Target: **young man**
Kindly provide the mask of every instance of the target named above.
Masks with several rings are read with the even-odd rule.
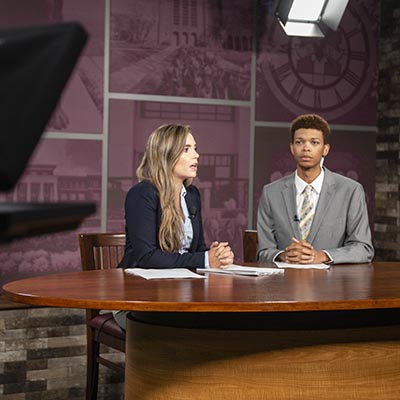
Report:
[[[330,127],[322,117],[310,114],[297,117],[290,126],[291,137],[290,150],[297,164],[297,170],[292,174],[265,186],[259,203],[257,227],[259,244],[258,251],[258,260],[266,262],[279,261],[298,264],[341,263],[359,263],[370,262],[374,256],[364,191],[361,185],[355,181],[321,167],[321,160],[329,153],[330,147],[329,143]]]

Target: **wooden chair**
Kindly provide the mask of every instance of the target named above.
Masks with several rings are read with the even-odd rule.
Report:
[[[99,363],[124,375],[124,366],[113,362],[105,358],[100,355],[100,345],[107,346],[125,353],[125,331],[121,329],[115,321],[111,312],[100,314],[100,310],[88,309],[86,312],[87,336],[87,375],[86,400],[93,400],[97,398],[98,386]],[[82,269],[87,270],[107,269],[116,268],[124,253],[125,239],[125,233],[93,233],[89,234],[79,234],[79,239]]]
[[[245,230],[243,234],[243,261],[246,262],[256,262],[257,260],[257,252],[258,240],[257,231],[255,230]]]

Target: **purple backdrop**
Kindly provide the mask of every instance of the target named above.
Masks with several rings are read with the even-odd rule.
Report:
[[[325,163],[329,168],[359,180],[366,190],[370,218],[373,222],[375,161],[375,135],[361,126],[376,126],[377,106],[377,62],[380,0],[350,0],[342,22],[336,33],[331,33],[324,39],[287,38],[273,16],[276,1],[230,0],[111,0],[110,32],[105,32],[105,0],[22,0],[16,1],[0,0],[0,22],[3,28],[72,20],[82,22],[91,38],[48,126],[48,131],[57,132],[60,138],[43,140],[15,191],[0,195],[0,201],[94,200],[100,208],[101,190],[107,190],[107,220],[101,224],[100,213],[86,220],[80,231],[99,231],[103,225],[110,231],[123,230],[123,204],[125,193],[135,181],[135,172],[149,134],[163,122],[190,123],[199,146],[200,156],[199,178],[195,182],[202,194],[204,223],[207,242],[216,239],[230,241],[240,262],[242,230],[248,226],[249,164],[254,161],[254,182],[253,205],[255,212],[263,184],[295,170],[289,150],[287,128],[272,127],[278,122],[289,123],[298,113],[319,112],[332,124],[353,125],[351,129],[333,129],[331,151]],[[26,275],[80,269],[76,231],[17,241],[0,248],[1,282]],[[108,77],[104,76],[105,36],[110,44]],[[252,49],[253,38],[255,43],[255,76],[251,75]],[[108,146],[107,165],[102,163],[103,139]],[[101,188],[102,174],[108,171],[108,188]],[[250,149],[252,126],[255,134],[254,149]],[[103,114],[110,118],[103,133]],[[101,134],[87,141],[86,133]],[[105,78],[109,79],[109,87],[104,87]],[[104,90],[108,100],[104,104]]]

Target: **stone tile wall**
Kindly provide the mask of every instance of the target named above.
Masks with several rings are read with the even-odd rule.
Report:
[[[379,92],[378,125],[376,163],[376,178],[374,242],[376,250],[376,260],[400,260],[400,183],[399,176],[400,172],[399,151],[400,103],[400,3],[396,0],[383,0],[381,9],[380,61],[379,66]]]
[[[54,308],[21,308],[0,311],[0,398],[4,400],[45,400],[84,399],[86,383],[86,335],[85,310]],[[100,372],[99,399],[118,400],[123,398],[123,378],[107,368],[100,366]],[[117,352],[108,354],[109,357],[122,362],[124,356]]]

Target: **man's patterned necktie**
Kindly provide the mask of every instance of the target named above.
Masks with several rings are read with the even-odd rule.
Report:
[[[313,189],[311,185],[305,186],[304,192],[302,207],[301,207],[299,219],[300,219],[299,227],[302,235],[302,239],[306,240],[310,232],[312,222],[314,214],[314,203],[313,199],[312,194]]]

